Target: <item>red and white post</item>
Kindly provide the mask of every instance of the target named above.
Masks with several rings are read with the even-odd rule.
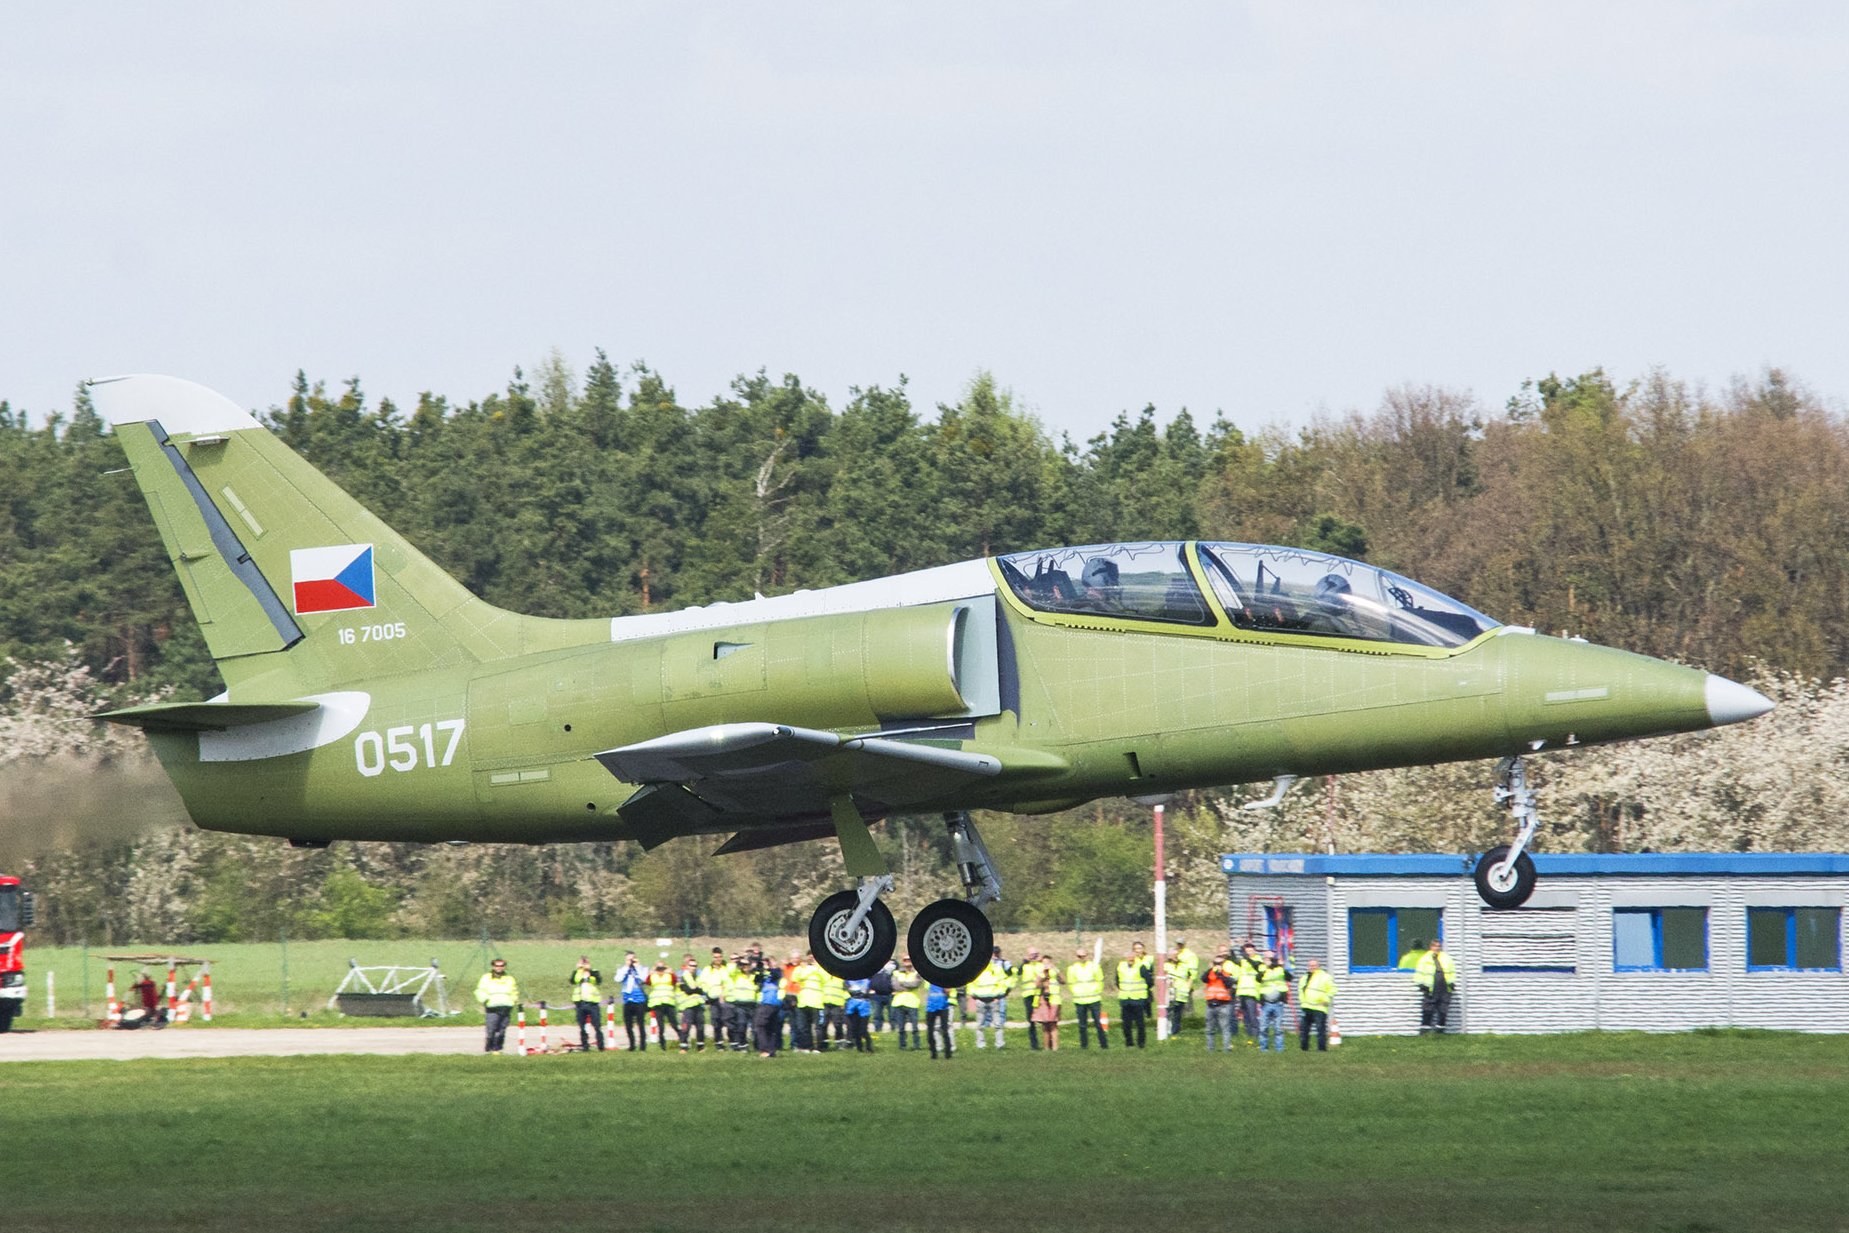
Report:
[[[539,1040],[537,1052],[544,1053],[548,1051],[548,1007],[546,1002],[541,1001],[539,1005]]]
[[[605,1020],[604,1027],[606,1048],[613,1050],[617,1047],[617,1032],[614,1008],[614,1000],[605,1003]]]
[[[169,1023],[175,1022],[178,1010],[177,987],[177,969],[171,962],[167,974],[166,988],[167,1008],[168,1012],[167,1019]]]
[[[1168,949],[1166,921],[1166,885],[1164,832],[1165,804],[1158,803],[1153,806],[1154,828],[1154,909],[1156,956],[1155,971],[1155,995],[1152,1013],[1156,1020],[1156,1033],[1159,1041],[1166,1040],[1168,1035],[1168,980],[1166,972]]]
[[[527,1054],[526,1037],[526,1019],[524,1007],[517,1012],[517,1052],[523,1056]]]
[[[213,999],[210,966],[208,962],[203,967],[201,975],[202,984],[201,1003],[202,1019],[206,1022],[211,1022],[213,1018]]]
[[[107,1020],[112,1026],[120,1023],[122,1015],[122,1007],[117,998],[113,966],[106,968],[106,990]]]

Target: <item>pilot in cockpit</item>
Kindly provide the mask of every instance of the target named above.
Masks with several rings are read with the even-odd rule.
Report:
[[[1086,562],[1081,577],[1082,586],[1080,604],[1084,609],[1106,614],[1117,614],[1124,611],[1119,569],[1116,563],[1105,558],[1092,558]]]
[[[1352,605],[1352,590],[1347,580],[1334,573],[1328,573],[1316,582],[1314,589],[1314,602],[1305,609],[1305,631],[1352,637],[1361,635]]]

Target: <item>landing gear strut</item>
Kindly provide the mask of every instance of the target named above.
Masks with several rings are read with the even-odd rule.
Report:
[[[1498,804],[1506,804],[1518,828],[1514,844],[1493,847],[1483,854],[1476,866],[1474,878],[1480,897],[1491,908],[1509,909],[1521,906],[1531,896],[1536,880],[1535,866],[1526,849],[1539,825],[1535,792],[1527,786],[1524,767],[1520,757],[1508,757],[1498,764],[1498,782],[1493,796]]]
[[[916,969],[927,981],[949,990],[969,984],[989,963],[993,946],[993,930],[980,908],[1000,898],[1001,882],[970,815],[960,811],[943,815],[951,836],[956,864],[968,899],[942,899],[927,906],[915,917],[906,941]]]

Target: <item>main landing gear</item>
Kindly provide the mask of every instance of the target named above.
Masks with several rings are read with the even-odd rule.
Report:
[[[880,970],[890,958],[896,945],[897,925],[889,908],[876,897],[893,886],[889,875],[863,879],[857,890],[841,891],[823,900],[810,921],[809,932],[810,949],[822,967],[844,980],[866,979]]]
[[[890,960],[898,938],[894,917],[878,897],[892,888],[892,879],[857,810],[845,802],[835,805],[834,816],[848,872],[861,880],[857,889],[839,892],[822,901],[808,928],[811,949],[819,965],[843,980],[868,978]],[[921,910],[909,929],[906,942],[916,970],[929,982],[948,989],[966,986],[990,962],[994,932],[980,908],[1000,898],[1001,882],[968,812],[944,814],[967,899],[941,899]]]
[[[1524,767],[1520,756],[1502,759],[1497,768],[1498,782],[1493,791],[1495,802],[1506,805],[1518,827],[1514,844],[1493,847],[1483,854],[1476,865],[1474,879],[1481,899],[1491,908],[1508,909],[1519,907],[1528,900],[1537,881],[1534,862],[1525,849],[1532,839],[1539,823],[1535,792],[1527,786]]]

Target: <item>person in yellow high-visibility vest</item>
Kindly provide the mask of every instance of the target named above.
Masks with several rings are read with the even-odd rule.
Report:
[[[1146,1029],[1153,979],[1152,964],[1141,941],[1133,943],[1129,955],[1117,964],[1115,976],[1126,1047],[1146,1048]]]
[[[892,1012],[900,1050],[907,1049],[907,1029],[910,1033],[910,1049],[916,1051],[922,1047],[919,1031],[919,1018],[923,1003],[924,980],[914,968],[910,955],[901,958],[898,968],[893,975]]]
[[[1002,948],[997,946],[992,949],[992,960],[974,979],[969,986],[969,993],[977,1001],[976,1048],[986,1048],[984,1029],[993,1027],[995,1048],[1000,1049],[1004,1047],[1003,1033],[1006,1015],[1007,995],[1011,974],[1003,958]]]
[[[1181,1015],[1191,1008],[1193,993],[1199,988],[1204,964],[1197,953],[1190,949],[1185,938],[1178,938],[1173,958],[1177,972],[1184,979],[1170,982],[1170,992],[1171,1036],[1179,1033]],[[1178,999],[1175,992],[1178,986],[1186,992]],[[1179,1000],[1180,1010],[1175,1009]]]
[[[670,1030],[679,1035],[678,1023],[679,977],[669,969],[665,961],[658,962],[645,979],[648,1013],[656,1019],[659,1049],[665,1051]]]
[[[825,1030],[823,994],[827,975],[811,954],[807,954],[792,974],[797,982],[797,1020],[792,1036],[792,1051],[818,1053],[818,1037]]]
[[[835,975],[824,970],[823,996],[823,1022],[818,1041],[818,1049],[825,1051],[845,1047],[845,1007],[849,997],[845,981]]]
[[[712,1028],[715,1048],[724,1048],[733,1018],[731,1002],[733,969],[727,963],[722,948],[713,947],[707,964],[699,968],[698,983],[704,997],[706,1013]]]
[[[1037,1051],[1040,1047],[1038,1027],[1032,1016],[1038,992],[1038,984],[1043,963],[1036,948],[1029,947],[1015,974],[1014,986],[1022,995],[1030,1048]]]
[[[1075,1008],[1082,1050],[1088,1048],[1088,1026],[1095,1028],[1101,1050],[1109,1048],[1108,1033],[1102,1023],[1101,1013],[1105,979],[1103,966],[1094,960],[1087,948],[1079,947],[1075,953],[1075,961],[1066,968],[1065,983]]]
[[[1259,995],[1259,975],[1264,965],[1252,942],[1248,939],[1242,943],[1239,954],[1235,960],[1238,973],[1235,991],[1239,1023],[1243,1025],[1249,1044],[1258,1042],[1260,1030]]]
[[[1164,961],[1164,971],[1168,984],[1167,990],[1168,1002],[1166,1007],[1169,1035],[1173,1037],[1179,1034],[1184,1012],[1191,1001],[1194,982],[1198,973],[1198,962],[1182,959],[1182,951],[1178,949]]]
[[[1263,966],[1259,969],[1260,1051],[1272,1050],[1282,1054],[1285,1047],[1285,1018],[1292,973],[1273,949],[1263,951]]]
[[[490,970],[481,977],[475,990],[475,998],[483,1007],[485,1018],[485,1053],[502,1053],[508,1023],[521,998],[517,982],[508,972],[506,961],[496,957],[491,963]]]
[[[1308,960],[1305,974],[1300,983],[1298,996],[1300,1017],[1299,1032],[1301,1051],[1308,1051],[1312,1031],[1317,1037],[1319,1051],[1327,1051],[1329,1018],[1337,989],[1334,980],[1322,967],[1319,960],[1313,958]]]
[[[1421,1021],[1421,1033],[1444,1034],[1447,1029],[1452,998],[1457,986],[1457,974],[1455,964],[1438,939],[1433,939],[1426,953],[1418,962],[1415,971],[1415,984],[1422,990]]]
[[[568,979],[575,1010],[581,1050],[588,1051],[594,1038],[596,1047],[600,1052],[606,1047],[599,1015],[601,1001],[600,974],[591,964],[588,955],[581,955],[580,960]]]
[[[745,1052],[753,1043],[759,1007],[762,1003],[763,970],[778,965],[768,964],[760,957],[754,963],[746,952],[733,955],[726,967],[726,1000],[730,1013],[728,1032],[732,1051]],[[771,1023],[781,1035],[781,996],[777,1016],[773,1017]],[[778,968],[778,978],[781,982],[782,971]]]

